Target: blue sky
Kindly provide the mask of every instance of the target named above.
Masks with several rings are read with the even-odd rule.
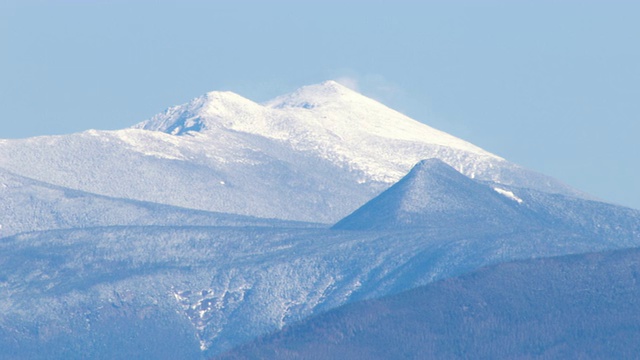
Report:
[[[547,174],[609,201],[640,208],[640,20],[640,2],[622,1],[393,1],[61,1],[1,0],[0,5],[0,105],[2,112],[0,138],[15,138],[82,131],[90,128],[117,129],[131,125],[210,90],[230,90],[260,102],[305,85],[336,78],[420,121],[467,140],[519,164]]]

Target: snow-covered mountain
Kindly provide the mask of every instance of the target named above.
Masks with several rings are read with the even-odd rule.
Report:
[[[9,344],[8,349],[47,349],[41,353],[26,353],[32,358],[56,356],[63,359],[72,354],[82,357],[95,356],[95,343],[121,350],[153,347],[164,332],[174,326],[181,335],[173,344],[188,354],[194,353],[193,337],[204,354],[213,355],[312,315],[352,302],[393,294],[476,269],[484,265],[513,260],[640,246],[640,212],[598,202],[522,189],[493,189],[484,183],[467,178],[439,160],[422,161],[401,181],[362,208],[367,209],[377,204],[398,203],[415,210],[409,222],[397,221],[399,212],[383,212],[379,228],[367,226],[357,211],[339,224],[356,224],[345,231],[337,228],[235,227],[112,227],[36,232],[5,238],[0,242],[0,304],[0,344]],[[127,333],[140,334],[126,341],[113,335],[119,333],[112,325]],[[162,357],[164,346],[147,352],[149,358]],[[441,209],[446,215],[431,221],[428,214]],[[470,226],[469,219],[479,216],[489,221],[476,221]],[[134,320],[140,318],[149,321],[141,324]]]
[[[430,159],[419,162],[405,177],[385,191],[336,224],[335,229],[378,229],[440,226],[454,218],[460,223],[464,223],[469,229],[489,225],[506,227],[511,226],[519,226],[521,222],[535,223],[533,217],[525,213],[519,198],[507,197],[485,185],[463,175],[448,165],[437,159]]]
[[[541,191],[483,182],[468,178],[438,159],[422,160],[403,178],[395,184],[334,225],[333,229],[362,230],[402,230],[416,228],[440,227],[444,224],[456,223],[472,232],[473,229],[490,227],[515,230],[535,226],[557,229],[580,229],[581,233],[598,234],[617,231],[621,239],[640,235],[639,211],[615,205],[558,194],[552,194]]]
[[[0,261],[0,358],[197,358],[214,355],[292,323],[348,303],[394,294],[491,264],[514,260],[640,246],[640,212],[596,201],[548,177],[526,170],[464,141],[431,128],[333,82],[326,81],[259,105],[232,93],[212,92],[127,129],[0,141],[0,232]]]
[[[63,136],[48,136],[17,140],[0,140],[0,166],[16,174],[60,186],[113,197],[155,202],[189,208],[270,218],[331,223],[340,219],[404,176],[417,161],[437,157],[469,177],[491,182],[564,194],[581,195],[549,177],[522,168],[464,141],[420,123],[330,80],[318,85],[308,86],[264,104],[258,104],[230,92],[212,92],[183,105],[171,108],[131,128],[117,131],[91,131]]]
[[[423,156],[415,159],[415,153],[422,151],[416,145],[433,147],[433,153],[444,149],[484,159],[485,161],[502,159],[471,144],[406,117],[333,81],[329,81],[322,84],[304,87],[291,94],[280,97],[261,105],[230,92],[211,92],[187,104],[173,108],[133,127],[179,135],[184,135],[191,131],[213,134],[231,131],[256,135],[288,144],[293,150],[311,153],[340,166],[361,172],[363,181],[379,181],[393,183],[406,174],[406,170],[421,158],[429,158],[435,156]],[[464,165],[468,165],[467,174],[472,175],[487,164],[464,164],[458,160],[459,169],[464,169]],[[443,150],[443,156],[449,155]]]

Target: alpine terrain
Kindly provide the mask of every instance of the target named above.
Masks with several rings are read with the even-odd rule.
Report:
[[[618,268],[632,262],[640,245],[640,211],[598,201],[556,180],[521,167],[462,140],[411,119],[331,80],[259,104],[231,92],[211,92],[125,129],[0,141],[0,359],[98,358],[200,359],[214,356],[276,358],[346,357],[376,351],[387,335],[380,328],[399,329],[399,334],[420,333],[426,344],[437,342],[458,346],[433,354],[448,357],[561,355],[584,344],[542,315],[550,308],[562,310],[577,302],[580,306],[565,316],[575,335],[595,323],[618,328],[627,326],[608,315],[629,296],[607,298],[636,276]],[[399,337],[383,357],[402,357],[401,349],[420,351],[414,337]],[[592,257],[608,259],[595,281],[577,281]],[[471,335],[489,325],[485,347],[458,341],[463,323]],[[599,349],[598,356],[627,354],[624,342],[610,342]],[[491,352],[501,335],[516,330],[509,352]],[[638,338],[638,327],[627,327],[628,340]],[[608,305],[591,313],[586,302]],[[542,278],[554,282],[553,288],[539,288]],[[326,341],[334,345],[323,353],[317,350]],[[509,303],[490,294],[515,296]],[[585,291],[584,297],[568,297],[572,291]],[[555,326],[543,341],[546,323]],[[561,336],[566,346],[553,349]],[[578,316],[592,316],[591,321],[577,321]],[[460,314],[459,303],[472,310]],[[531,268],[540,278],[525,276]],[[457,321],[443,321],[442,313]],[[607,338],[585,330],[599,340]]]

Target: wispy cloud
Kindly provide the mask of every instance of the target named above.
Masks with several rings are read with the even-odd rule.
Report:
[[[343,76],[335,79],[335,81],[348,88],[355,91],[360,92],[359,86],[359,82],[357,78],[349,76]]]
[[[358,74],[353,71],[344,69],[337,72],[337,76],[334,74],[334,80],[343,85],[353,90],[383,102],[391,100],[396,100],[404,95],[404,91],[399,86],[388,80],[385,76],[378,74],[366,74],[362,75]]]

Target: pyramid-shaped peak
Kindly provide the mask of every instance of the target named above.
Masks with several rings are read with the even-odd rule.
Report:
[[[416,170],[416,171],[429,169],[432,168],[451,168],[450,166],[441,160],[436,158],[432,158],[428,159],[425,159],[421,160],[417,163],[416,164],[412,170]]]
[[[405,177],[398,182],[395,186],[401,189],[407,200],[415,201],[417,205],[424,202],[423,194],[427,189],[432,195],[435,193],[444,193],[450,191],[449,188],[457,186],[475,186],[479,184],[462,174],[441,160],[436,158],[420,160],[409,172]]]
[[[430,158],[421,160],[413,167],[407,175],[407,177],[413,177],[427,175],[441,174],[445,173],[454,174],[453,176],[464,176],[461,174],[452,167],[441,160],[437,158]]]
[[[265,103],[265,106],[273,108],[305,108],[309,109],[330,103],[359,100],[362,101],[372,101],[359,93],[333,80],[329,80],[318,84],[304,86],[289,94],[283,95]]]
[[[253,101],[235,93],[230,91],[212,91],[207,93],[203,96],[195,100],[197,106],[193,110],[198,111],[199,115],[206,115],[215,117],[236,116],[244,113],[251,112],[260,111],[261,106]]]
[[[404,178],[348,216],[343,219],[334,226],[335,229],[365,230],[376,229],[395,229],[409,227],[470,226],[481,226],[493,224],[508,225],[514,223],[516,218],[521,217],[519,205],[494,191],[489,187],[473,180],[460,173],[450,166],[438,159],[420,160]]]

